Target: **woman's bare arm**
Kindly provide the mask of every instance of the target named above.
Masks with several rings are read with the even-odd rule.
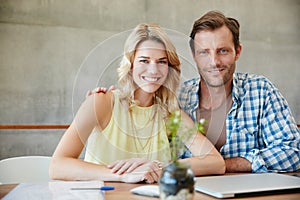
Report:
[[[195,175],[196,176],[210,174],[224,174],[225,172],[225,163],[223,158],[214,146],[203,134],[199,133],[194,133],[196,134],[192,135],[190,139],[185,143],[186,145],[192,153],[193,157],[180,160],[181,162],[184,161],[188,161],[191,165],[191,167]],[[183,111],[182,112],[182,120],[184,125],[188,127],[193,127],[194,123],[190,117]]]
[[[107,122],[111,115],[112,104],[111,106],[112,94],[105,94],[101,93],[90,96],[83,102],[70,126],[66,131],[60,141],[53,155],[49,170],[51,178],[55,179],[70,180],[92,180],[107,179],[119,181],[119,176],[109,173],[110,170],[105,166],[89,163],[78,159],[91,132],[97,126],[101,128],[106,126],[105,122]]]

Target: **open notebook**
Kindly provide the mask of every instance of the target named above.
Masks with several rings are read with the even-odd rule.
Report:
[[[72,190],[72,188],[99,188],[104,185],[104,181],[53,181],[49,182],[45,182],[25,183],[21,183],[17,186],[1,200],[16,200],[20,199],[25,200],[39,200],[44,199],[49,200],[47,199],[64,200],[69,199],[76,200],[74,199],[95,200],[93,199],[101,200],[105,200],[105,193],[99,190],[101,189],[95,190]]]
[[[214,197],[221,198],[240,197],[257,195],[270,194],[286,193],[293,192],[299,192],[300,188],[300,178],[295,176],[273,173],[263,173],[261,174],[243,174],[223,176],[219,176],[199,177],[196,178],[195,189],[196,191],[205,193]]]

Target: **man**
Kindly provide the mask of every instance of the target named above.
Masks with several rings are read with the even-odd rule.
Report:
[[[220,152],[225,160],[227,172],[291,172],[300,170],[300,134],[287,102],[270,81],[264,77],[250,74],[235,72],[236,62],[239,59],[242,49],[239,39],[239,24],[237,20],[225,17],[221,12],[211,11],[204,15],[194,23],[190,36],[190,45],[195,62],[197,66],[200,77],[189,80],[184,83],[179,95],[179,100],[181,107],[194,121],[198,121],[203,118],[207,120],[206,133],[207,138],[213,143]],[[107,88],[98,88],[93,92],[105,92]],[[191,156],[191,154],[187,151],[182,158]]]
[[[286,101],[270,81],[263,77],[244,73],[235,73],[236,63],[242,51],[242,47],[239,41],[239,24],[237,20],[225,17],[221,12],[212,11],[207,13],[194,23],[190,36],[190,46],[200,77],[185,82],[179,95],[179,99],[181,107],[193,120],[197,121],[203,118],[207,120],[207,132],[206,136],[212,141],[225,159],[226,167],[226,172],[265,172],[296,171],[300,170],[300,133]]]

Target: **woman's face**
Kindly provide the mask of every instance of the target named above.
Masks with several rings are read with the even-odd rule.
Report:
[[[166,51],[164,45],[156,41],[150,40],[146,40],[138,45],[135,53],[135,57],[133,63],[133,80],[138,87],[147,93],[153,93],[158,90],[165,81],[167,77],[168,73],[168,63]]]

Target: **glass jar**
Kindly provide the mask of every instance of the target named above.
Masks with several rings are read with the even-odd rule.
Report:
[[[194,195],[194,175],[188,163],[179,162],[175,162],[168,165],[164,168],[161,176],[159,180],[160,199],[163,200],[171,200],[169,199],[176,200],[192,200]]]

